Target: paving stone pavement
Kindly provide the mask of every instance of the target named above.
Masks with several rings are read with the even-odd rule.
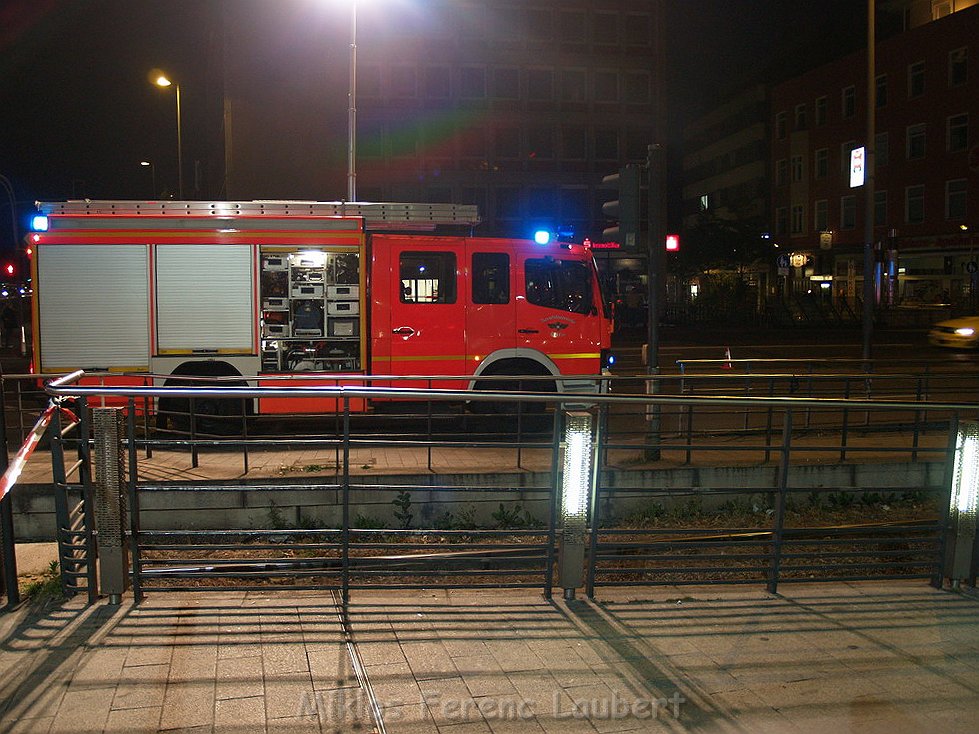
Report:
[[[389,732],[393,734],[581,734],[636,732],[974,732],[979,718],[979,599],[910,582],[783,586],[778,596],[753,588],[708,586],[600,592],[599,600],[548,601],[528,590],[359,592],[352,596],[345,628],[330,593],[155,593],[136,607],[127,598],[117,607],[74,600],[46,610],[21,608],[0,616],[0,732],[231,732]]]

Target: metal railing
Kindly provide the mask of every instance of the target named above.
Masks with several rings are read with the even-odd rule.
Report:
[[[342,386],[315,388],[113,388],[77,386],[77,373],[48,387],[55,399],[75,398],[83,413],[91,400],[121,399],[127,419],[129,539],[135,593],[173,589],[327,588],[343,594],[364,587],[536,586],[549,596],[554,585],[572,591],[582,585],[590,595],[602,586],[701,583],[762,583],[774,591],[782,581],[920,577],[941,584],[947,536],[952,440],[961,419],[977,417],[977,403],[768,396],[514,393]],[[431,451],[410,431],[360,434],[352,427],[352,405],[386,398],[441,406],[469,401],[513,405],[547,422],[530,443],[514,440],[512,419],[503,414],[495,432],[441,442],[461,449],[475,465],[481,452],[490,455],[492,481],[442,472],[417,472],[399,482],[374,478],[358,463],[364,452]],[[257,398],[335,399],[340,407],[337,433],[304,438],[247,434],[230,439],[137,437],[144,402],[160,396],[241,401]],[[253,453],[299,442],[305,449],[330,452],[339,457],[331,481],[226,482],[150,481],[141,476],[140,453],[178,446],[212,452],[231,447]],[[564,425],[570,410],[587,415],[593,428],[590,512],[580,540],[570,533]],[[652,410],[688,417],[692,408],[700,421],[712,415],[710,431],[697,435],[697,451],[748,457],[732,474],[670,460],[691,452],[690,431],[626,436],[615,425],[625,415],[646,416]],[[828,464],[839,464],[839,445],[822,434],[847,425],[845,416],[859,413],[874,417],[858,442],[852,434],[845,450],[868,468],[861,476],[848,469],[813,480],[809,458],[829,456]],[[520,472],[501,472],[500,458],[520,449],[534,457]],[[925,414],[930,418],[906,446],[895,442],[908,418]],[[630,472],[625,454],[657,453],[659,463]],[[190,501],[175,527],[164,526],[165,507]],[[586,542],[588,552],[574,575],[574,544]],[[224,527],[229,501],[240,510],[237,526]],[[887,467],[913,458],[918,469],[886,472]]]

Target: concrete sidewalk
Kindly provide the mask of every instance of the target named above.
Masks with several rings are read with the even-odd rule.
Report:
[[[355,592],[349,611],[349,645],[331,595],[322,593],[157,593],[140,605],[85,607],[80,599],[46,611],[17,610],[0,618],[0,732],[369,732],[461,734],[629,732],[974,732],[979,715],[979,601],[913,582],[785,586],[777,597],[755,588],[691,587],[600,593],[601,601],[548,602],[532,591]]]

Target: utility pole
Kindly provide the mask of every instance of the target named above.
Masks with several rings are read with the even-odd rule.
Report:
[[[863,269],[862,310],[863,339],[862,358],[870,361],[872,354],[872,344],[877,288],[876,287],[876,260],[874,250],[874,223],[875,208],[874,204],[875,128],[876,86],[875,59],[875,0],[867,0],[867,94],[866,143],[864,159],[865,173],[865,220]]]
[[[665,148],[659,144],[651,144],[647,149],[648,198],[647,235],[647,351],[646,355],[647,393],[653,395],[658,392],[659,358],[659,323],[663,270],[667,224],[666,163]],[[648,460],[659,460],[660,454],[661,405],[653,404],[648,409],[648,437],[644,456]]]

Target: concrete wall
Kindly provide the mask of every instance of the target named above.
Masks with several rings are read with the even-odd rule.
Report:
[[[192,491],[141,491],[141,529],[263,529],[278,525],[284,527],[338,527],[341,521],[340,487],[333,478],[323,478],[323,484],[313,485],[308,482],[195,485]],[[428,475],[354,478],[359,482],[351,485],[351,524],[367,527],[379,522],[389,527],[399,527],[394,501],[403,488],[409,488],[414,528],[432,527],[449,512],[456,520],[494,528],[501,503],[511,513],[518,507],[542,523],[548,519],[549,473],[515,473],[490,475]],[[698,490],[704,509],[713,509],[733,499],[768,506],[777,482],[777,465],[744,467],[698,467],[606,472],[603,476],[603,516],[623,517],[654,500],[667,508],[691,500],[690,490]],[[821,465],[791,467],[788,485],[798,499],[815,489],[824,491],[863,489],[884,493],[931,489],[942,486],[945,464],[941,462]],[[53,488],[49,485],[18,485],[13,489],[14,525],[18,540],[52,540],[55,535]]]

